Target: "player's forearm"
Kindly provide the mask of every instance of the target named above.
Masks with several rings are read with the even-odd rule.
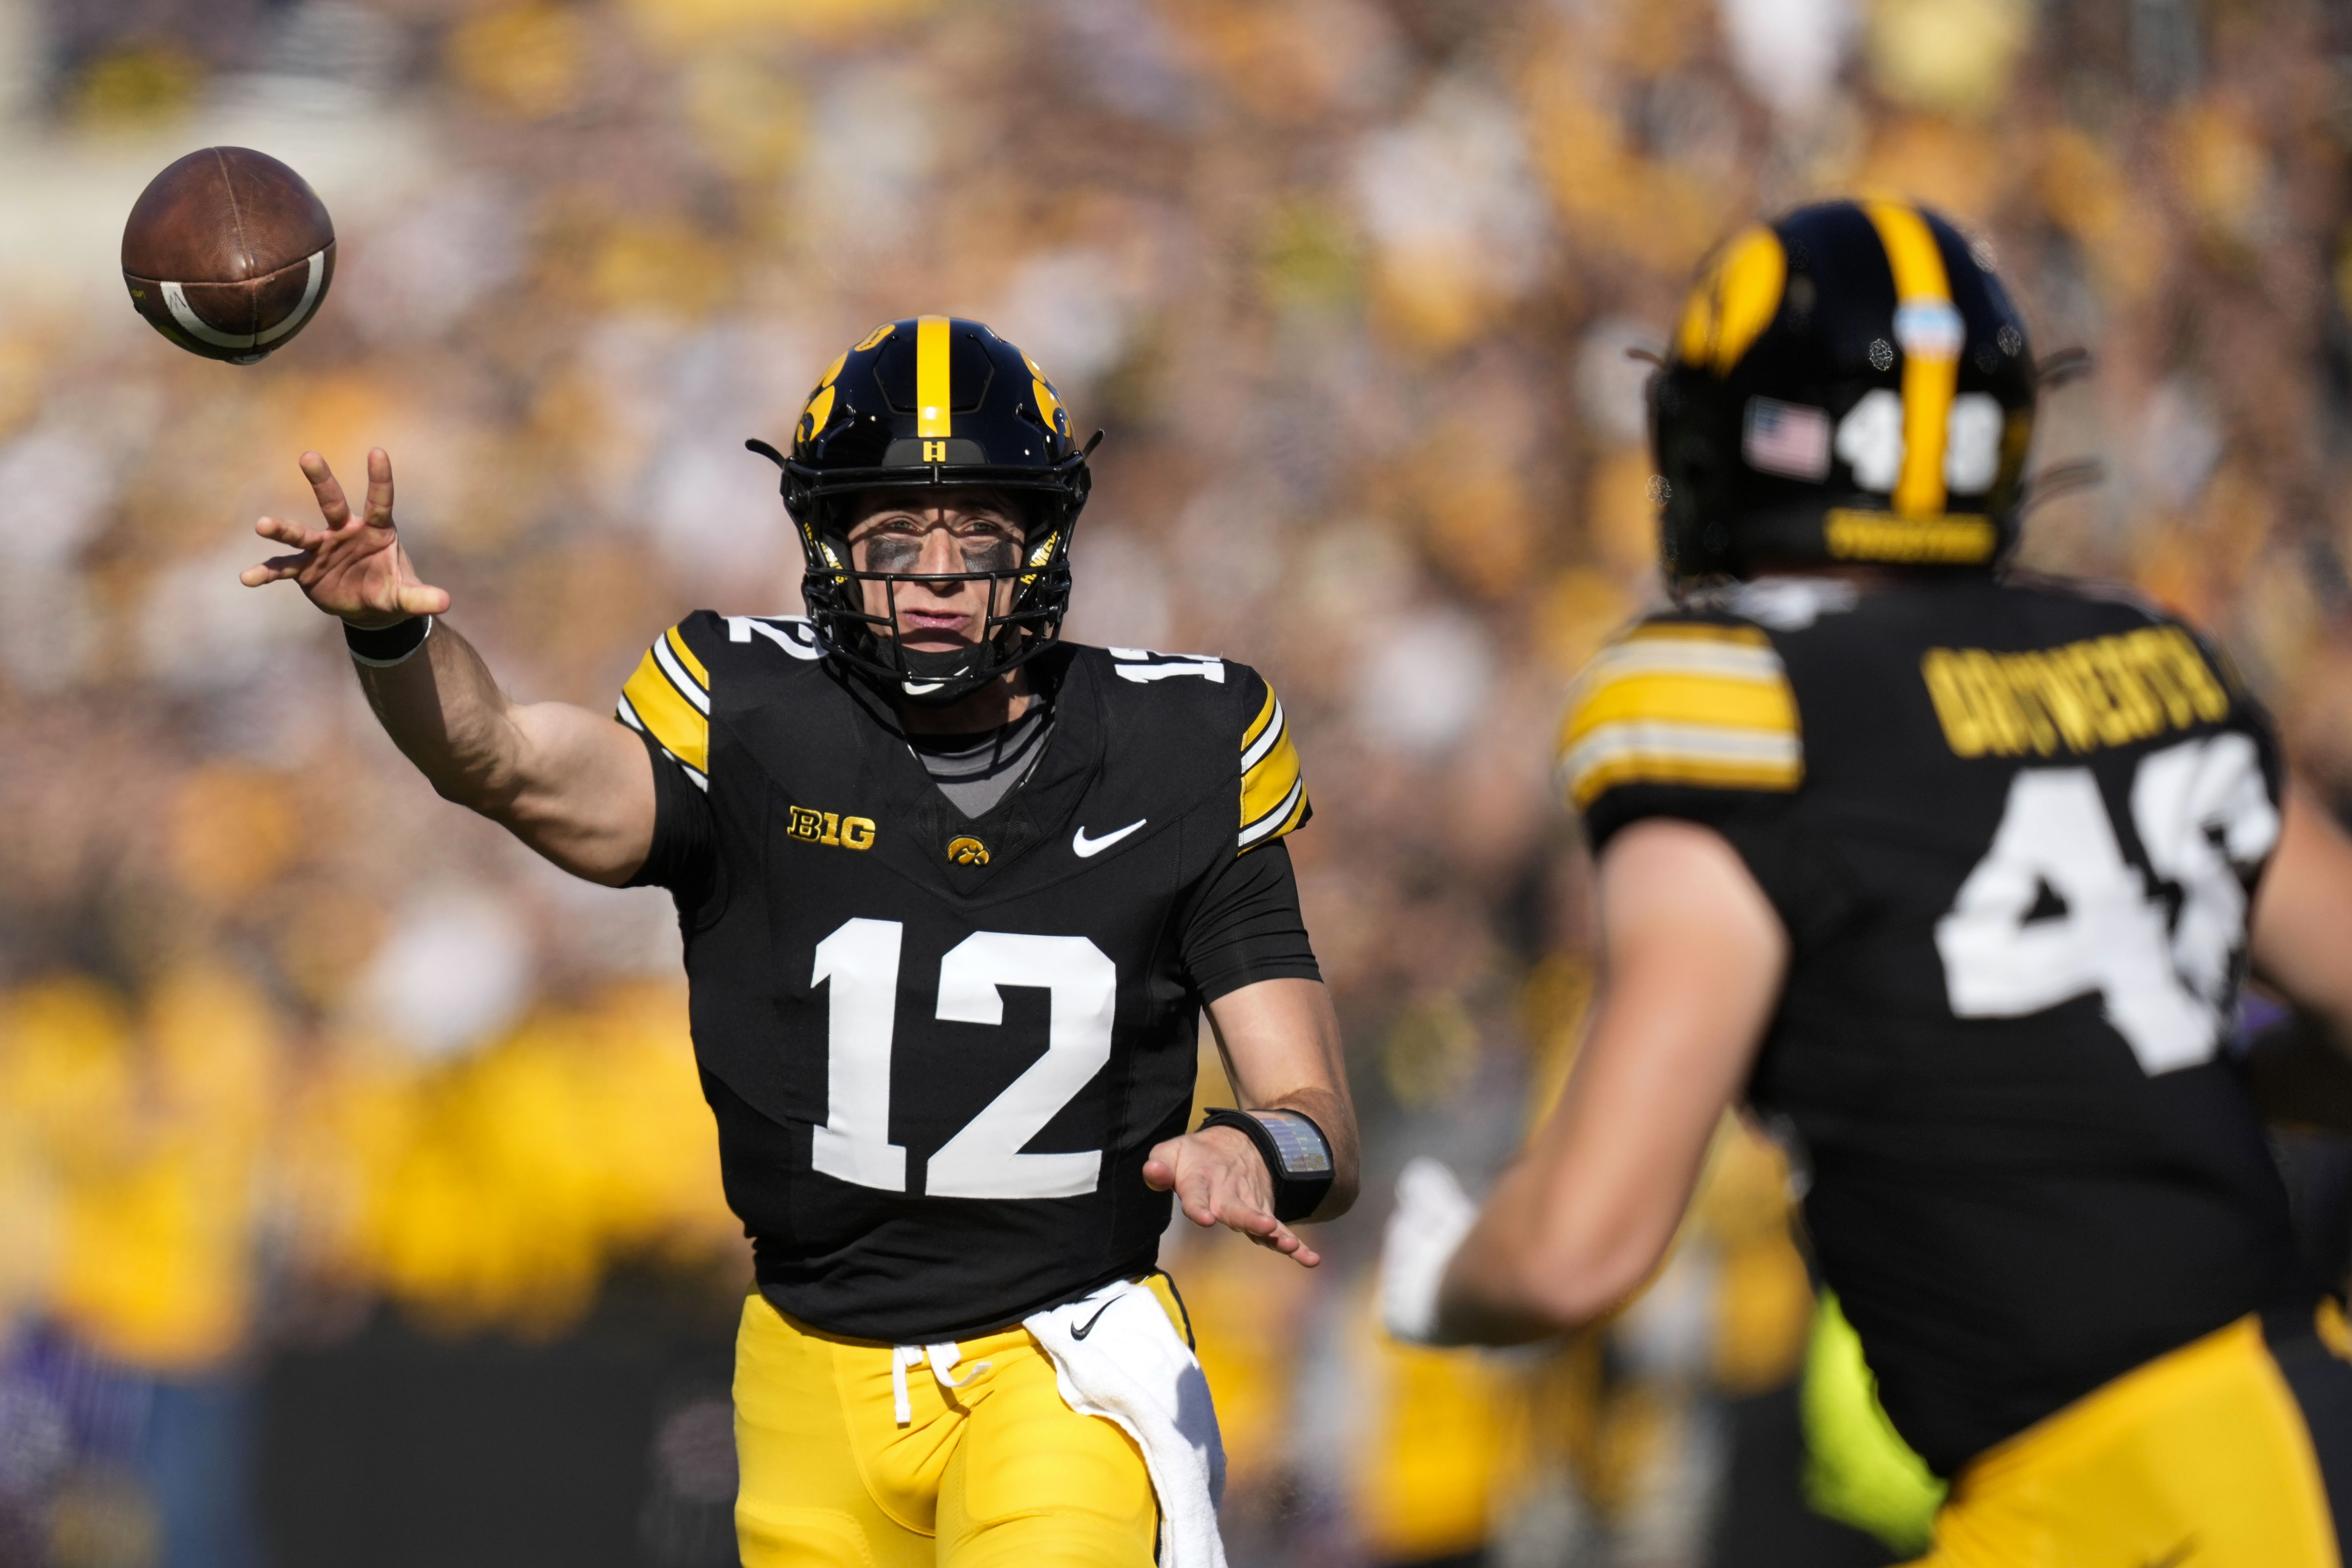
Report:
[[[483,659],[463,638],[439,623],[417,656],[387,669],[360,665],[362,686],[387,733],[443,797],[499,822],[538,852],[572,873],[611,885],[625,882],[642,865],[651,847],[656,810],[650,760],[637,737],[606,716],[562,704],[515,705],[499,687]]]
[[[438,621],[418,653],[390,668],[354,664],[370,705],[389,737],[443,798],[493,817],[510,805],[526,785],[521,733],[511,718],[513,706],[476,650],[446,621]]]
[[[1313,1120],[1329,1145],[1334,1170],[1333,1185],[1310,1218],[1318,1221],[1338,1218],[1350,1207],[1360,1188],[1360,1137],[1347,1084],[1339,1026],[1327,988],[1318,979],[1264,979],[1228,993],[1208,1005],[1210,1021],[1242,1110],[1292,1110]]]

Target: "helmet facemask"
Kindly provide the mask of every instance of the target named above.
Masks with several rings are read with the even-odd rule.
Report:
[[[1050,495],[1032,495],[1019,541],[1004,539],[992,559],[966,546],[966,570],[940,572],[904,570],[915,561],[875,561],[875,541],[866,542],[870,564],[859,569],[845,518],[859,492],[808,500],[819,521],[803,531],[808,557],[803,593],[812,622],[828,653],[886,687],[895,697],[927,706],[950,705],[1045,653],[1057,640],[1070,593],[1068,543],[1075,510]],[[902,596],[940,584],[985,583],[988,609],[981,639],[954,649],[908,647],[900,632]],[[881,589],[880,611],[872,606],[869,583]]]

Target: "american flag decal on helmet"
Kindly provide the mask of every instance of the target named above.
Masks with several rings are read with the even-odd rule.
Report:
[[[1742,449],[1745,460],[1752,469],[1807,481],[1820,481],[1829,474],[1831,455],[1831,423],[1825,410],[1759,396],[1749,399],[1745,415]]]

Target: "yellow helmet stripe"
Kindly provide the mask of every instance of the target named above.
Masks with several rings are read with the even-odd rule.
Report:
[[[1928,224],[1915,208],[1892,202],[1875,201],[1864,204],[1887,254],[1897,294],[1896,333],[1904,356],[1903,388],[1905,456],[1893,497],[1894,511],[1904,516],[1935,516],[1943,512],[1946,503],[1945,461],[1948,419],[1956,390],[1962,335],[1943,259]],[[1906,329],[1915,320],[1927,326]]]
[[[923,438],[943,438],[951,434],[950,319],[940,316],[922,316],[918,319],[916,387],[919,422],[917,434]]]

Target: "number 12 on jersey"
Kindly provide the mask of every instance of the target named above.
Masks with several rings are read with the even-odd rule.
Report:
[[[1099,1182],[1102,1150],[1031,1154],[1020,1152],[1110,1060],[1117,995],[1116,965],[1087,938],[977,931],[950,950],[940,961],[936,1017],[941,1020],[1002,1026],[1003,985],[1045,988],[1050,997],[1047,1051],[931,1155],[925,1167],[928,1196],[1003,1199],[1074,1197],[1094,1192]],[[888,1191],[907,1191],[906,1148],[889,1141],[890,1085],[903,925],[896,921],[853,917],[816,945],[812,984],[829,984],[827,1123],[813,1130],[813,1166],[841,1180]]]
[[[2095,778],[2086,768],[2021,770],[2014,779],[1990,848],[1964,882],[1935,934],[1952,1012],[1959,1018],[2015,1018],[2096,993],[2107,1021],[2126,1040],[2145,1072],[2155,1075],[2198,1064],[2212,1057],[2225,1030],[2235,960],[2245,940],[2247,906],[2241,873],[2257,866],[2275,843],[2281,827],[2251,738],[2233,732],[2177,745],[2145,757],[2130,788],[2132,825],[2154,876],[2179,889],[2179,909],[2168,932],[2165,904],[2147,886],[2147,875],[2126,860]],[[2063,904],[2063,914],[2029,919],[2045,887]]]

